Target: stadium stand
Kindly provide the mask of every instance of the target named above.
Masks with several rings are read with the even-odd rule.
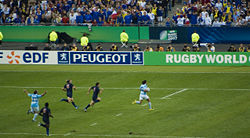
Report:
[[[139,24],[144,25],[153,25],[163,21],[163,18],[167,17],[168,8],[167,10],[168,3],[167,1],[153,0],[94,0],[96,1],[88,0],[38,0],[34,1],[22,0],[0,0],[0,11],[1,15],[0,22],[2,24],[24,24],[28,25],[39,24],[74,24],[81,25],[85,23],[91,23],[96,26],[115,25],[135,25]]]
[[[201,25],[208,26],[218,27],[223,26],[231,26],[233,27],[250,25],[250,10],[246,1],[236,0],[203,0],[199,1],[195,0],[189,0],[188,2],[184,2],[183,6],[181,9],[177,8],[175,13],[172,18],[173,23],[178,25],[179,26]]]

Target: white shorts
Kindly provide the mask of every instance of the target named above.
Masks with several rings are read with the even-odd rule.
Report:
[[[39,112],[39,105],[30,104],[32,105],[30,106],[31,112]]]
[[[144,100],[145,98],[145,100],[149,99],[149,96],[147,95],[140,94],[139,99],[140,100]]]

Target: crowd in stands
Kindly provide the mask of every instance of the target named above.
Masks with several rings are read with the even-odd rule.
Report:
[[[166,26],[170,26],[174,24],[181,26],[200,25],[217,27],[224,26],[235,26],[250,25],[250,9],[247,5],[249,1],[242,2],[242,0],[190,0],[188,2],[184,2],[184,6],[181,9],[177,8],[176,11],[171,20],[168,17],[166,24]]]
[[[168,12],[166,6],[168,6],[168,1],[154,0],[36,0],[36,2],[28,2],[28,0],[0,0],[0,14],[1,12],[0,23],[3,24],[28,24],[26,25],[35,24],[78,24],[91,23],[94,25],[102,26],[109,25],[125,25],[138,24],[138,23],[146,25],[153,24],[156,22],[162,22],[164,17],[166,17]]]

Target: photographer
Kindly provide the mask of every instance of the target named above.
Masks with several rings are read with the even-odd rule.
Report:
[[[191,48],[188,46],[186,45],[188,44],[184,44],[184,48],[181,50],[184,52],[190,52]]]
[[[118,51],[118,47],[114,44],[113,43],[110,49],[110,51]]]
[[[133,50],[131,51],[141,51],[140,46],[139,48],[138,44],[135,44],[129,47]]]
[[[103,51],[103,49],[101,45],[99,43],[96,47],[95,51]]]
[[[170,44],[167,48],[167,50],[165,51],[170,52],[175,52],[175,48],[171,46],[173,45]]]

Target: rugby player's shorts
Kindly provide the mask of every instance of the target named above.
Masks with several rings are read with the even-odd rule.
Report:
[[[31,112],[39,112],[39,105],[37,104],[31,104],[30,108],[31,110]]]
[[[145,100],[149,99],[149,96],[148,95],[140,94],[139,99],[140,100],[144,100],[145,98]]]

